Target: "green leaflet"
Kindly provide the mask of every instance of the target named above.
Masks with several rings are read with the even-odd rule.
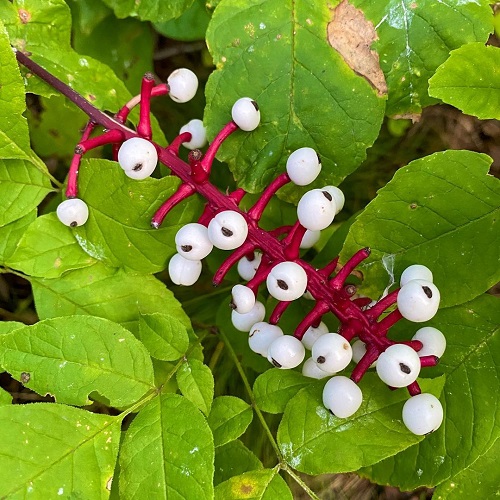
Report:
[[[24,233],[30,225],[36,218],[38,210],[34,209],[23,217],[0,228],[0,261],[3,265],[8,260],[14,251],[15,251],[19,241]]]
[[[220,396],[214,399],[208,418],[208,423],[213,433],[215,446],[218,447],[236,439],[243,434],[252,421],[253,415],[253,410],[245,401],[233,396]]]
[[[214,485],[217,486],[218,484],[227,480],[234,476],[242,474],[249,471],[264,468],[259,459],[239,440],[235,440],[216,448],[215,453],[215,464]]]
[[[214,395],[214,379],[210,368],[201,361],[194,359],[186,359],[179,369],[176,373],[176,379],[180,390],[184,396],[198,407],[205,415],[209,415]]]
[[[134,17],[139,17],[143,22],[147,20],[157,22],[167,21],[171,19],[179,17],[185,10],[191,6],[194,0],[170,0],[166,3],[161,0],[143,0],[139,2],[135,0],[104,0],[104,3],[113,9],[117,18]]]

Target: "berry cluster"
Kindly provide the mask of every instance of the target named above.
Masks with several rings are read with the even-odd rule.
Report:
[[[328,227],[344,204],[344,195],[336,186],[307,190],[298,203],[296,224],[265,231],[258,224],[267,205],[276,192],[288,182],[304,187],[316,180],[321,170],[321,159],[313,149],[305,146],[291,153],[286,164],[286,170],[269,185],[250,209],[245,212],[238,206],[246,193],[241,187],[230,193],[221,193],[209,180],[213,160],[223,141],[238,129],[250,132],[260,124],[260,111],[256,101],[247,97],[239,99],[232,108],[232,120],[224,126],[203,154],[199,149],[206,143],[206,132],[200,120],[191,120],[167,148],[163,148],[153,142],[150,118],[150,102],[152,97],[168,94],[175,102],[186,102],[194,96],[198,83],[195,75],[187,69],[174,70],[165,84],[156,85],[151,74],[144,75],[140,94],[132,99],[112,118],[101,112],[26,56],[17,51],[18,60],[77,104],[90,118],[71,163],[65,199],[58,207],[57,215],[64,224],[74,227],[85,223],[89,215],[85,202],[78,198],[77,177],[82,155],[90,149],[107,144],[113,144],[113,155],[128,177],[139,180],[150,176],[159,161],[182,180],[179,189],[158,208],[151,221],[152,228],[158,228],[171,209],[196,192],[208,201],[197,222],[188,224],[179,230],[175,238],[177,252],[170,261],[168,269],[171,280],[178,285],[193,285],[201,275],[202,261],[214,248],[233,251],[216,272],[212,283],[219,284],[234,265],[247,284],[236,284],[232,290],[232,322],[238,330],[249,333],[248,340],[251,350],[267,358],[277,369],[297,368],[304,360],[307,348],[312,356],[303,363],[302,374],[318,379],[331,376],[323,390],[323,404],[339,418],[349,417],[357,411],[362,401],[362,392],[357,384],[369,368],[374,367],[380,379],[391,388],[407,387],[411,397],[403,407],[403,421],[410,431],[420,435],[437,430],[444,416],[440,401],[430,394],[422,394],[416,380],[422,367],[435,365],[444,351],[446,342],[442,333],[431,327],[421,328],[409,342],[394,342],[387,337],[389,329],[402,318],[415,322],[426,322],[438,311],[440,296],[430,270],[420,265],[412,265],[404,271],[399,288],[377,301],[356,296],[356,287],[347,281],[354,269],[371,254],[369,248],[360,249],[344,266],[340,266],[337,257],[322,269],[316,269],[300,258],[300,250],[316,244],[321,230]],[[304,296],[315,303],[291,335],[285,335],[277,323],[290,303]],[[259,288],[264,282],[269,294],[278,301],[267,322],[265,307],[257,298]],[[321,318],[331,311],[340,321],[339,332],[330,332]],[[130,111],[138,104],[140,108],[139,122],[135,131],[125,125]],[[191,149],[187,164],[178,155],[181,144]],[[356,364],[349,378],[338,374],[352,362]],[[100,136],[90,137],[97,124],[107,129]]]

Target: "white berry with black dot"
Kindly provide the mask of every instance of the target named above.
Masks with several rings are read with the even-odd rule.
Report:
[[[424,322],[429,320],[435,316],[439,307],[440,299],[440,295],[439,291],[435,285],[429,281],[416,279],[410,281],[400,288],[397,298],[397,306],[402,316],[412,322]]]
[[[249,335],[248,342],[251,350],[267,358],[269,345],[278,338],[284,335],[282,329],[276,325],[272,325],[266,322],[261,321],[254,324],[249,331]]]
[[[282,369],[291,369],[297,367],[304,360],[305,354],[305,349],[302,343],[297,338],[290,335],[283,335],[275,340],[269,345],[267,357],[269,361],[276,367]]]
[[[201,261],[189,260],[178,254],[176,254],[170,259],[168,269],[170,278],[174,284],[178,285],[191,286],[196,282],[201,274],[202,269],[202,265]]]
[[[325,384],[322,397],[324,406],[333,414],[337,417],[342,418],[346,418],[351,416],[360,408],[363,399],[361,390],[355,382],[344,376],[334,376]]]
[[[332,196],[327,190],[321,189],[313,189],[304,194],[299,201],[297,208],[297,213],[298,219],[301,225],[310,230],[322,230],[329,226],[333,221],[336,213],[336,205]]]
[[[404,270],[401,276],[400,281],[400,285],[401,287],[410,281],[417,279],[433,282],[433,274],[430,269],[423,265],[416,264],[408,267]]]
[[[352,349],[350,344],[344,337],[337,333],[328,333],[319,337],[313,345],[312,348],[312,357],[318,365],[319,368],[329,373],[336,373],[344,369],[350,362],[352,358]]]
[[[250,312],[253,308],[256,302],[255,294],[250,288],[244,285],[238,284],[232,287],[232,296],[231,307],[237,312],[241,314],[245,314]]]
[[[304,186],[313,182],[318,176],[321,170],[321,162],[318,153],[313,149],[309,147],[304,147],[298,149],[291,153],[287,160],[286,167],[287,173],[292,182],[300,186]]]
[[[191,150],[201,148],[205,146],[207,142],[207,138],[206,129],[204,126],[202,121],[198,119],[191,120],[180,129],[179,134],[187,132],[191,133],[191,140],[186,142],[181,143],[183,146]]]
[[[178,103],[184,103],[189,101],[195,96],[198,86],[198,79],[194,72],[186,68],[179,68],[171,73],[167,79],[167,83],[169,87],[169,95],[172,100]]]
[[[215,247],[224,250],[232,250],[241,246],[246,240],[248,233],[248,225],[244,217],[238,212],[230,210],[226,210],[218,213],[210,222],[208,226],[208,237]]]
[[[304,363],[302,369],[302,374],[307,377],[317,379],[322,379],[331,375],[329,374],[319,368],[313,359],[314,358],[308,358]]]
[[[335,202],[336,209],[335,213],[337,214],[341,211],[344,206],[345,202],[345,196],[344,194],[338,187],[334,186],[326,186],[322,188],[330,193]]]
[[[383,352],[379,356],[376,367],[377,374],[381,380],[389,386],[398,388],[402,387],[406,387],[416,381],[421,369],[420,359],[416,351],[408,345],[402,344],[395,344],[390,346]]]
[[[321,235],[321,231],[314,231],[307,229],[301,241],[300,246],[301,249],[308,249],[313,247],[319,240]]]
[[[59,220],[66,226],[73,227],[81,226],[87,222],[89,214],[88,206],[84,201],[78,198],[70,198],[60,203],[56,210],[56,214]]]
[[[439,428],[443,420],[444,415],[442,406],[439,400],[434,395],[427,393],[422,393],[412,397],[404,403],[402,414],[403,421],[405,425],[413,434],[420,435],[425,435],[435,431]]]
[[[208,256],[213,249],[213,245],[208,237],[208,230],[206,226],[196,223],[188,223],[176,232],[175,241],[177,252],[185,258],[189,260],[200,260]]]
[[[247,313],[241,314],[234,310],[231,313],[231,320],[234,327],[238,330],[244,332],[249,332],[254,324],[263,321],[265,314],[265,307],[260,301],[256,301],[254,307]]]
[[[257,128],[260,122],[260,112],[259,107],[256,101],[248,97],[244,97],[237,100],[234,104],[231,112],[233,120],[240,129],[244,131],[252,131]]]
[[[319,337],[328,333],[329,333],[329,329],[324,322],[320,322],[320,323],[317,327],[311,326],[307,329],[302,338],[302,343],[306,349],[311,350],[313,345]]]
[[[428,356],[436,356],[439,358],[444,354],[446,347],[446,339],[441,331],[433,327],[423,327],[416,332],[412,339],[422,342],[423,348],[417,353],[419,357]]]
[[[237,267],[237,271],[241,278],[247,281],[250,281],[254,277],[259,266],[261,262],[262,256],[261,252],[256,251],[252,253],[253,257],[251,260],[246,256],[242,257],[238,262]]]
[[[307,275],[305,271],[299,264],[289,261],[285,261],[274,266],[271,270],[266,280],[267,289],[272,296],[278,300],[283,301],[292,301],[297,299],[303,295],[306,290],[307,284]]]
[[[137,180],[141,180],[150,176],[155,169],[158,161],[158,155],[155,146],[148,140],[138,137],[134,137],[123,142],[118,152],[118,163],[128,177]]]

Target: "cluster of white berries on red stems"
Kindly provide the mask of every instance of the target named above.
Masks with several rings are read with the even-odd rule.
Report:
[[[203,155],[199,149],[207,142],[205,128],[200,120],[190,120],[166,149],[152,142],[150,103],[152,97],[168,94],[176,102],[186,102],[194,96],[198,85],[196,76],[188,69],[175,70],[164,84],[155,84],[152,74],[146,74],[142,81],[141,92],[111,118],[87,103],[82,104],[82,98],[23,54],[16,52],[18,60],[80,106],[90,117],[70,166],[65,200],[57,207],[57,215],[64,224],[73,227],[85,224],[89,216],[88,206],[78,196],[77,179],[82,155],[89,149],[112,143],[114,157],[127,176],[138,181],[150,176],[160,161],[182,180],[179,189],[158,208],[151,221],[152,228],[158,228],[170,210],[187,197],[199,192],[208,202],[197,223],[186,224],[175,236],[176,253],[170,260],[168,270],[173,283],[192,286],[200,276],[203,260],[214,248],[233,251],[214,274],[213,285],[218,285],[232,266],[236,266],[240,275],[248,283],[235,285],[232,290],[231,319],[236,329],[248,333],[249,347],[280,369],[297,368],[304,360],[307,349],[312,355],[303,363],[302,374],[316,379],[329,378],[323,389],[323,403],[336,417],[345,418],[354,414],[362,404],[363,396],[358,383],[367,370],[374,367],[379,378],[391,388],[406,387],[412,397],[404,404],[402,418],[408,430],[420,436],[438,428],[443,418],[442,406],[434,395],[421,393],[417,380],[421,367],[435,365],[445,350],[446,340],[440,331],[432,327],[420,328],[409,342],[395,342],[387,338],[388,330],[403,317],[415,323],[429,321],[438,311],[440,296],[430,269],[420,265],[410,266],[403,272],[399,288],[375,302],[366,297],[356,297],[356,287],[346,282],[353,269],[371,254],[368,248],[361,249],[341,267],[336,258],[321,269],[315,269],[300,258],[300,249],[312,247],[344,205],[344,194],[335,185],[312,189],[302,196],[297,207],[297,223],[270,231],[263,231],[258,224],[264,210],[276,191],[289,182],[304,187],[316,180],[321,170],[321,161],[316,151],[309,147],[300,148],[289,155],[285,173],[280,174],[264,191],[257,202],[246,212],[238,207],[246,191],[240,188],[231,193],[223,194],[209,182],[209,175],[216,152],[225,139],[238,129],[249,132],[260,124],[260,110],[255,100],[245,97],[237,100],[232,109],[232,119],[217,135]],[[287,307],[302,296],[313,299],[315,304],[296,328],[293,335],[286,335],[277,324]],[[265,306],[256,299],[259,287],[264,282],[270,295],[279,301],[266,322]],[[330,332],[321,318],[330,311],[341,321],[337,332]],[[130,112],[137,104],[140,110],[139,122],[135,131],[125,125]],[[191,150],[187,164],[178,157],[181,144]],[[353,362],[355,366],[349,377],[338,374]],[[90,137],[97,124],[107,130],[97,137]],[[397,309],[387,312],[396,303]]]

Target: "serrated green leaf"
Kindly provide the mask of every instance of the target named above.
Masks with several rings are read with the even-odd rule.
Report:
[[[12,400],[13,398],[11,394],[5,390],[4,389],[0,389],[0,406],[5,406],[10,405],[12,404]]]
[[[214,381],[212,373],[209,367],[202,362],[196,359],[187,359],[181,366],[176,373],[176,377],[179,388],[183,395],[197,406],[205,415],[209,414],[211,407],[214,394]]]
[[[219,396],[213,400],[211,409],[207,419],[213,434],[215,446],[218,447],[236,439],[243,434],[253,419],[253,412],[251,407],[245,401],[233,396]]]
[[[162,394],[147,404],[134,419],[125,434],[120,455],[120,497],[129,499],[158,498],[177,498],[208,499],[213,498],[214,444],[211,433],[206,421],[196,407],[184,397],[173,394]]]
[[[218,484],[227,480],[234,476],[236,476],[252,470],[262,469],[263,466],[259,459],[239,440],[235,440],[215,449],[215,466],[214,485],[217,486]]]
[[[451,52],[449,57],[437,70],[435,74],[429,81],[429,91],[430,95],[456,107],[465,113],[476,116],[481,119],[500,119],[500,48],[492,46],[485,46],[481,43],[471,43]]]
[[[379,39],[373,46],[379,54],[381,67],[386,76],[389,93],[387,112],[389,116],[419,113],[422,108],[437,102],[428,96],[428,81],[438,66],[446,60],[450,51],[470,42],[486,42],[493,28],[492,24],[493,18],[492,11],[487,1],[468,0],[457,2],[451,2],[428,0],[415,1],[411,0],[353,0],[353,4],[361,9],[376,27]]]
[[[151,356],[157,359],[167,361],[173,361],[178,359],[184,355],[189,345],[189,340],[186,326],[178,319],[169,314],[153,313],[154,314],[141,315],[139,319],[139,328],[137,336],[150,352]]]
[[[0,337],[0,363],[15,379],[20,379],[22,374],[29,374],[29,379],[24,385],[43,395],[50,392],[58,402],[79,406],[90,404],[88,396],[94,390],[109,400],[111,406],[121,407],[135,403],[149,390],[154,387],[153,370],[151,360],[144,346],[129,332],[122,327],[105,319],[87,316],[74,316],[51,319],[18,329],[9,334]]]
[[[26,215],[0,228],[0,261],[3,265],[7,261],[15,250],[19,241],[26,230],[29,226],[37,217],[37,210],[34,209]]]
[[[272,368],[261,374],[256,380],[253,387],[254,394],[258,407],[262,410],[269,413],[283,413],[287,404],[291,398],[295,396],[299,390],[311,384],[311,379],[304,377],[301,373],[290,370],[281,370],[276,368]]]
[[[498,249],[500,235],[497,222],[500,203],[500,182],[487,174],[491,160],[488,156],[468,151],[450,151],[434,154],[415,161],[397,171],[393,179],[379,191],[377,196],[358,217],[350,230],[341,254],[341,261],[345,261],[361,248],[368,246],[372,249],[371,255],[359,268],[365,277],[360,293],[377,298],[389,282],[389,276],[385,266],[387,261],[393,262],[396,281],[406,267],[412,264],[422,264],[428,266],[434,274],[434,281],[441,293],[441,308],[468,301],[484,292],[500,280],[500,271]]]
[[[85,34],[90,34],[97,24],[99,24],[103,19],[109,15],[110,9],[100,0],[69,0],[68,3],[71,9],[74,22],[73,28],[76,30],[77,25],[79,30],[79,31]]]
[[[144,21],[163,22],[180,16],[193,2],[193,0],[169,0],[167,3],[160,0],[143,0],[139,2],[135,0],[103,0],[108,6],[114,10],[115,14],[118,18],[133,17],[137,17]]]
[[[173,295],[162,283],[152,276],[147,276],[107,267],[100,262],[92,266],[69,272],[57,279],[31,278],[36,308],[40,319],[44,319],[62,316],[81,315],[88,315],[102,317],[120,324],[133,332],[137,331],[140,314],[149,314],[165,311],[170,305],[178,304]]]
[[[305,473],[315,474],[353,471],[393,455],[422,440],[424,436],[417,436],[409,432],[403,424],[401,415],[403,403],[408,397],[404,390],[389,391],[374,373],[367,373],[360,384],[363,394],[363,402],[359,410],[351,418],[341,419],[334,416],[322,404],[323,381],[312,384],[307,388],[301,390],[288,404],[278,430],[278,442],[284,458],[291,467]],[[419,381],[423,392],[431,392],[438,396],[444,383],[444,377],[432,380],[424,379]]]
[[[60,222],[55,213],[50,213],[35,220],[28,228],[19,242],[16,250],[7,261],[8,266],[32,276],[48,278],[55,278],[69,270],[90,266],[97,262],[81,249],[73,234],[71,229]]]
[[[366,149],[373,144],[381,125],[385,102],[365,79],[354,72],[327,40],[327,26],[332,16],[326,3],[306,3],[279,0],[242,2],[238,0],[224,0],[217,6],[207,32],[207,43],[217,69],[210,77],[206,89],[207,103],[205,118],[211,138],[230,117],[230,111],[235,101],[245,95],[257,100],[261,114],[261,124],[251,133],[236,131],[222,146],[219,158],[228,162],[240,186],[252,192],[261,191],[277,174],[282,172],[288,155],[297,148],[307,146],[315,148],[321,157],[323,167],[318,184],[337,184],[364,161]],[[318,110],[319,101],[323,109]]]
[[[26,325],[20,322],[14,321],[1,321],[0,324],[0,335],[4,335],[13,332],[13,331],[26,326]]]
[[[79,243],[86,252],[93,257],[115,267],[125,267],[145,273],[159,272],[167,267],[168,260],[175,252],[174,236],[181,226],[191,220],[196,202],[189,201],[180,205],[171,212],[160,229],[152,229],[151,218],[162,203],[174,193],[180,181],[172,175],[161,179],[150,178],[139,181],[128,178],[116,162],[92,159],[82,161],[79,177],[79,196],[89,205],[89,219],[85,224],[75,229],[75,235]]]
[[[277,469],[265,469],[246,472],[237,476],[232,477],[228,480],[218,485],[215,489],[215,500],[229,500],[248,499],[263,500],[288,499],[292,500],[292,494],[286,483],[278,473]]]
[[[0,495],[4,498],[14,499],[37,498],[81,498],[108,499],[120,438],[120,420],[112,416],[95,414],[79,409],[57,404],[38,403],[26,405],[13,405],[0,407]]]
[[[498,298],[484,295],[471,302],[439,311],[430,324],[441,330],[447,338],[447,349],[434,371],[446,373],[446,381],[441,400],[444,408],[445,420],[440,429],[415,446],[364,471],[376,482],[393,484],[406,491],[421,485],[436,485],[470,467],[488,451],[500,434],[498,423],[500,415],[500,404],[497,396],[500,390],[500,377],[497,369],[500,364],[500,310]]]

